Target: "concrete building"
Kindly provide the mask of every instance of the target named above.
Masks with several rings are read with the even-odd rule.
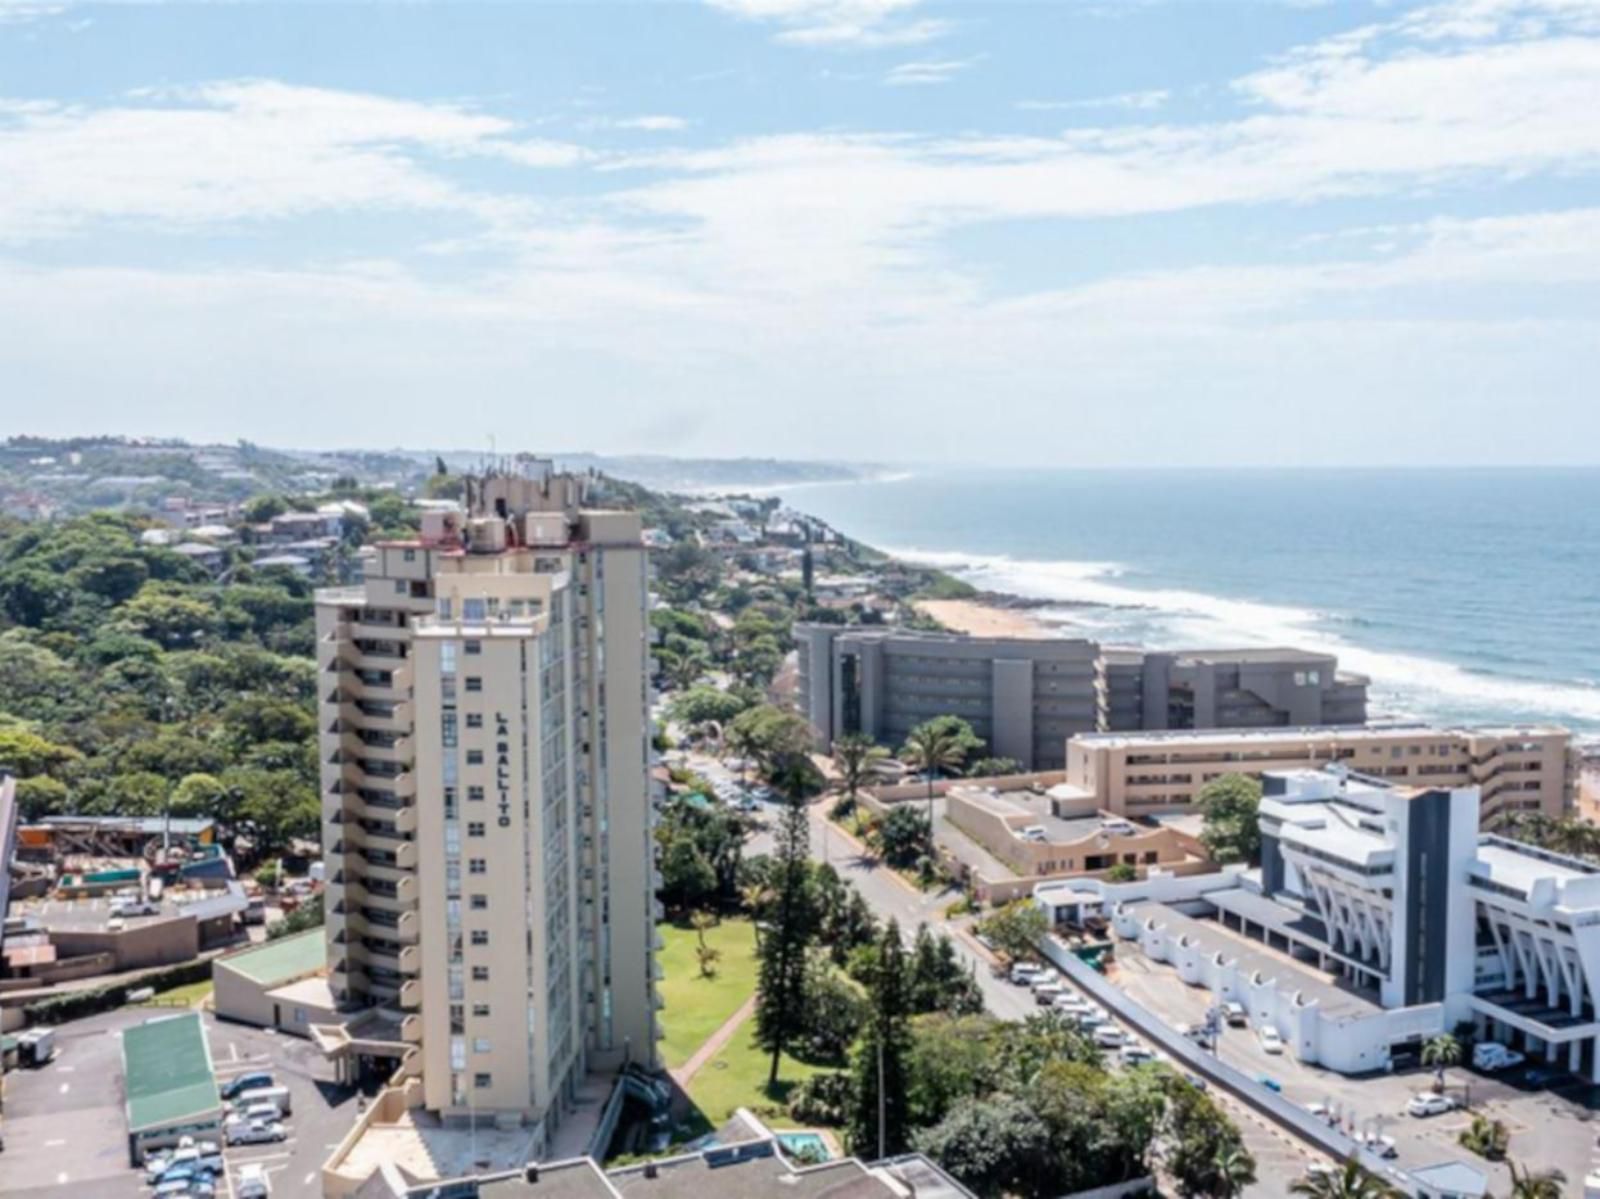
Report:
[[[656,1061],[655,910],[645,625],[647,570],[637,514],[584,509],[582,478],[556,473],[546,460],[522,459],[516,468],[469,481],[466,510],[428,509],[419,539],[377,544],[362,587],[317,593],[330,983],[348,1019],[346,1036],[325,1026],[312,1030],[325,1051],[343,1057],[398,1057],[401,1078],[421,1076],[424,1105],[447,1121],[491,1121],[530,1128],[536,1146],[559,1121],[585,1071]]]
[[[1446,787],[1479,787],[1485,824],[1491,825],[1515,812],[1536,812],[1560,817],[1570,804],[1579,765],[1567,730],[1552,725],[1458,729],[1396,723],[1355,727],[1315,727],[1251,731],[1231,730],[1091,734],[1074,737],[1066,749],[1065,781],[1086,808],[1131,816],[1188,810],[1205,783],[1229,773],[1253,774],[1339,763],[1356,772],[1398,783]]]
[[[1262,866],[1238,888],[1208,891],[1203,897],[1214,919],[1153,901],[1118,905],[1112,926],[1152,958],[1173,964],[1182,980],[1245,1006],[1255,1027],[1274,1026],[1297,1057],[1349,1074],[1385,1068],[1397,1051],[1417,1049],[1426,1038],[1471,1020],[1481,1038],[1495,1040],[1600,1083],[1600,1022],[1595,1001],[1600,982],[1600,866],[1480,832],[1480,803],[1476,786],[1398,786],[1337,767],[1267,773],[1261,806]]]
[[[976,638],[954,635],[820,624],[796,625],[799,665],[799,705],[824,746],[849,732],[865,732],[883,744],[898,748],[912,729],[930,718],[950,714],[966,719],[997,756],[1014,758],[1029,769],[1059,768],[1067,737],[1100,728],[1100,653],[1097,644],[1085,640]]]
[[[1279,727],[1304,724],[1359,725],[1366,719],[1366,678],[1339,672],[1334,656],[1289,649],[1252,649],[1164,653],[1102,648],[1094,641],[1062,638],[1000,638],[817,624],[797,625],[801,709],[825,745],[848,732],[861,731],[897,748],[911,728],[932,717],[953,714],[968,720],[997,756],[1014,758],[1029,770],[1060,769],[1066,739],[1079,733],[1113,730]]]
[[[1336,656],[1286,648],[1146,652],[1141,650],[1108,648],[1104,655],[1106,714],[1104,728],[1109,731],[1275,727],[1322,725],[1362,725],[1366,719],[1368,678],[1338,670]]]
[[[321,929],[313,929],[251,947],[213,962],[213,1007],[219,1018],[265,1027],[307,1038],[312,1025],[338,1018],[326,978],[327,941]]]

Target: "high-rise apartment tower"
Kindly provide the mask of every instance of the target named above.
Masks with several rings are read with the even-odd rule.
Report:
[[[584,508],[585,479],[555,472],[547,460],[519,459],[516,467],[469,480],[464,507],[429,507],[416,540],[377,542],[362,587],[318,592],[317,616],[331,985],[342,1006],[371,1018],[352,1044],[368,1052],[391,1036],[405,1073],[422,1076],[425,1106],[445,1118],[526,1124],[535,1130],[535,1149],[569,1107],[585,1069],[656,1063],[655,909],[646,645],[647,565],[637,514]]]

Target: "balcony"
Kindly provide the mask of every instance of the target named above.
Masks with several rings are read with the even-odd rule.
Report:
[[[419,946],[413,945],[407,945],[402,948],[398,959],[400,973],[413,976],[419,975],[421,967]]]
[[[422,987],[420,982],[414,978],[405,982],[399,990],[399,1002],[401,1007],[409,1011],[414,1011],[420,1007],[422,1002]]]
[[[401,1034],[402,1039],[409,1043],[416,1044],[421,1042],[423,1033],[423,1024],[420,1016],[413,1013],[404,1015],[400,1022]]]

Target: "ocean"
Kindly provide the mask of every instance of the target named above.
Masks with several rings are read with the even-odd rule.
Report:
[[[1053,602],[1036,614],[1066,635],[1155,648],[1287,645],[1337,652],[1342,667],[1370,675],[1373,717],[1415,718],[1445,723],[1561,722],[1586,741],[1600,741],[1600,469],[1058,471],[963,469],[915,472],[869,481],[781,488],[787,503],[887,552],[940,567],[982,588]]]

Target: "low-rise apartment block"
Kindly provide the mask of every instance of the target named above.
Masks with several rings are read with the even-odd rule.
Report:
[[[1060,638],[985,638],[954,634],[802,623],[795,628],[799,662],[799,702],[824,747],[846,733],[864,732],[895,748],[919,722],[950,713],[968,721],[996,756],[1013,758],[1029,770],[1061,769],[1065,739],[1079,733],[1122,730],[1292,726],[1304,724],[1360,725],[1366,718],[1366,678],[1338,671],[1335,657],[1285,648],[1158,653],[1129,649],[1104,649],[1092,640]]]
[[[638,514],[584,508],[584,480],[525,459],[517,468],[470,480],[465,510],[429,509],[418,539],[377,544],[361,587],[317,593],[330,982],[347,1024],[312,1029],[320,1045],[345,1063],[382,1054],[400,1059],[402,1077],[420,1077],[424,1107],[445,1122],[474,1120],[531,1127],[536,1154],[572,1104],[586,1070],[656,1063],[655,909],[645,628],[647,569]]]
[[[1365,775],[1416,786],[1479,787],[1486,826],[1515,813],[1535,812],[1554,817],[1562,815],[1571,801],[1578,765],[1568,731],[1555,725],[1451,729],[1406,723],[1354,727],[1332,726],[1261,730],[1177,731],[1077,735],[1066,745],[1066,786],[1077,791],[1077,807],[1131,816],[1187,810],[1207,782],[1230,773],[1252,774],[1338,763]]]

